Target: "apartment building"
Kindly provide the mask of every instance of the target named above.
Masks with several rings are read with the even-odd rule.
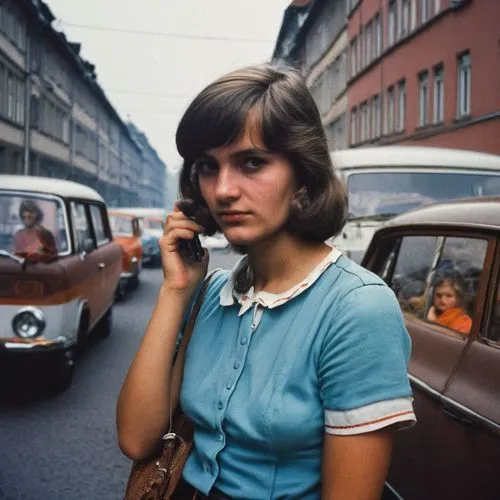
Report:
[[[350,112],[349,145],[353,147],[369,144],[416,144],[477,150],[500,154],[500,73],[498,35],[498,21],[500,17],[500,2],[493,0],[361,0],[352,2],[348,16],[349,60],[348,102]]]
[[[290,65],[300,69],[320,111],[326,136],[332,149],[347,147],[348,142],[347,119],[348,115],[347,94],[347,57],[348,47],[347,24],[347,0],[316,0],[307,2],[293,2],[286,11],[273,56],[273,61],[278,64]]]
[[[166,186],[167,176],[166,167],[144,133],[136,127],[133,123],[129,122],[128,125],[129,130],[137,143],[141,146],[142,152],[142,176],[143,188],[138,203],[141,207],[165,207],[167,202]]]
[[[142,183],[144,163],[144,149],[121,119],[98,82],[94,66],[80,56],[80,44],[69,42],[64,34],[55,30],[52,25],[55,18],[47,4],[39,0],[4,0],[0,5],[0,173],[13,173],[70,179],[90,186],[98,190],[111,206],[138,205],[148,188]],[[161,204],[161,196],[156,201]]]

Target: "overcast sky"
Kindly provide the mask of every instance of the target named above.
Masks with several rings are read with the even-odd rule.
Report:
[[[169,168],[176,169],[181,162],[175,147],[175,130],[183,111],[197,92],[219,75],[239,67],[268,60],[272,53],[284,11],[292,0],[50,0],[46,0],[57,19],[54,26],[68,35],[69,40],[82,43],[82,56],[97,66],[98,80],[117,110],[124,119],[129,118],[148,135],[149,139]],[[79,27],[74,24],[106,28],[205,37],[205,39],[164,36],[91,29],[87,27]],[[210,40],[211,37],[227,38],[227,40]],[[242,39],[255,41],[242,43]]]

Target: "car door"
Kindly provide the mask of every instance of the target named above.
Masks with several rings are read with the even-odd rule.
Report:
[[[78,281],[79,293],[87,302],[90,315],[90,326],[94,325],[106,310],[103,300],[104,275],[103,273],[104,269],[102,256],[102,252],[99,251],[92,227],[90,214],[87,201],[75,201],[70,203],[75,251],[79,256],[79,263],[77,267],[73,272],[75,273],[72,279]],[[94,249],[90,252],[85,248],[86,242],[93,241]]]
[[[90,203],[88,207],[92,224],[94,236],[97,246],[95,253],[99,256],[99,261],[98,266],[100,270],[100,295],[103,306],[103,313],[112,305],[120,274],[122,257],[119,245],[113,241],[109,224],[106,207],[102,204]]]
[[[449,446],[443,439],[450,420],[443,411],[442,398],[449,381],[466,349],[469,336],[438,324],[428,319],[434,296],[434,283],[445,272],[461,273],[459,267],[469,270],[466,257],[460,256],[459,263],[452,250],[457,241],[463,242],[459,233],[438,231],[430,228],[417,234],[413,229],[401,234],[394,234],[389,237],[390,242],[380,246],[390,249],[388,257],[379,267],[378,272],[394,290],[404,313],[406,325],[412,339],[412,354],[409,366],[409,374],[414,394],[414,404],[418,422],[415,427],[398,435],[388,480],[390,485],[399,494],[406,499],[437,498],[433,496],[437,484],[444,480],[442,476],[442,457],[450,452]],[[479,263],[481,272],[487,244],[483,241],[475,247],[474,261]],[[473,272],[467,272],[478,281],[476,265]],[[467,283],[473,288],[477,288],[477,283]]]
[[[500,258],[500,250],[497,242],[490,242],[490,255],[497,255],[487,263],[485,271],[489,279],[484,281],[484,299],[479,307],[484,311],[483,320],[477,333],[471,340],[457,370],[444,392],[443,405],[447,421],[446,439],[454,460],[445,462],[445,475],[454,479],[441,487],[442,498],[468,498],[497,499],[500,495],[498,481],[498,473],[500,461],[500,282],[499,278]]]

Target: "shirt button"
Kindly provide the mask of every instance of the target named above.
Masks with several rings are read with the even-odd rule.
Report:
[[[208,473],[210,471],[210,467],[208,463],[206,462],[203,463],[203,468],[206,473]]]
[[[237,361],[235,361],[234,366],[233,364],[234,369],[238,369],[240,367],[240,363],[237,359]]]
[[[218,439],[219,442],[222,442],[223,440],[223,435],[221,434],[219,434]]]
[[[247,342],[247,338],[245,335],[243,338],[242,336],[241,342],[240,340],[241,345],[245,345]]]
[[[224,406],[222,401],[221,400],[218,404],[218,408],[221,410],[222,410]]]
[[[227,382],[226,389],[229,390],[232,388],[232,384],[229,382],[228,384]]]

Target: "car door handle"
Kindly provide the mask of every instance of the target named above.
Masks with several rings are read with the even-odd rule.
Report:
[[[101,270],[103,270],[106,266],[106,264],[101,262],[101,263],[98,264],[98,268]]]
[[[475,424],[475,422],[471,419],[467,417],[464,413],[454,407],[449,405],[445,405],[444,407],[443,405],[443,412],[444,412],[446,416],[450,417],[464,425],[468,425],[470,426]]]

